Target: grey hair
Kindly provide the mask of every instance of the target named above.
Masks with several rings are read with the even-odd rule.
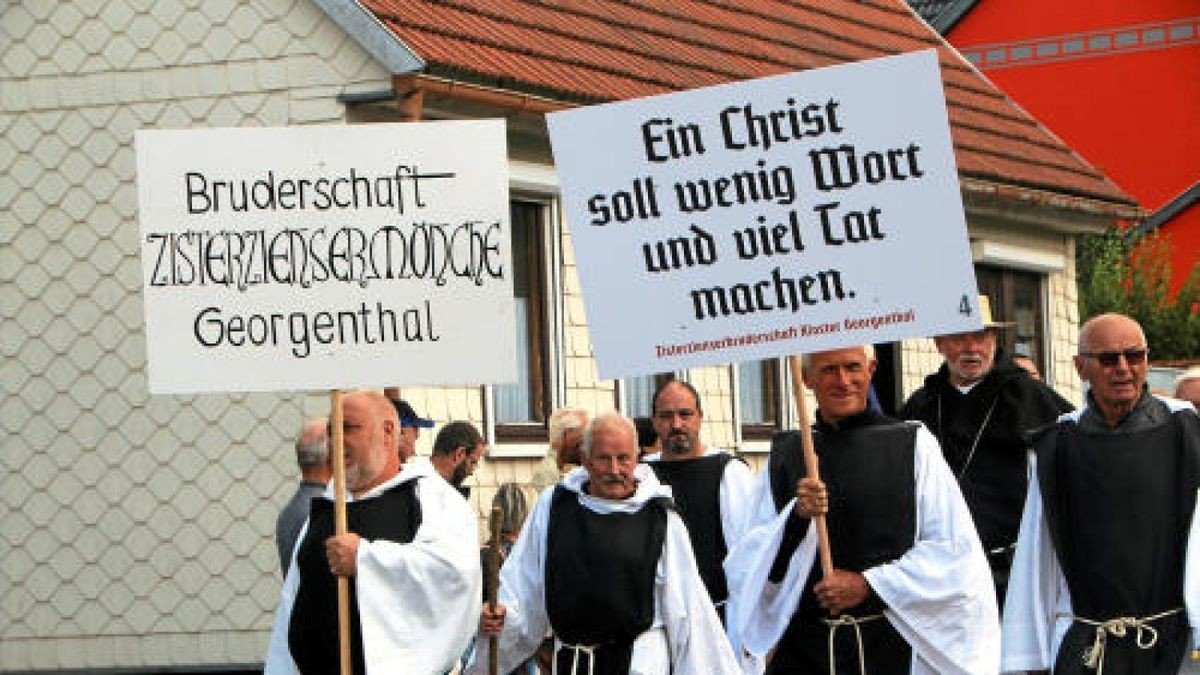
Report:
[[[1176,378],[1175,383],[1176,389],[1180,385],[1188,381],[1200,379],[1200,366],[1192,366]]]
[[[875,349],[873,344],[868,343],[860,345],[864,354],[868,361],[876,359]],[[810,366],[812,354],[819,354],[824,352],[818,352],[812,353],[806,352],[801,355],[801,362],[802,370],[808,370]]]
[[[580,450],[582,458],[589,458],[594,434],[600,429],[622,431],[629,437],[631,446],[636,456],[638,448],[637,443],[638,436],[636,426],[632,420],[618,412],[610,411],[596,417],[589,423],[584,432],[583,440]]]
[[[548,436],[549,444],[556,447],[560,444],[566,431],[574,429],[582,429],[586,424],[587,412],[581,408],[563,407],[555,410],[551,415],[548,421]]]
[[[314,418],[307,423],[295,439],[295,448],[298,465],[303,468],[318,466],[328,461],[328,434],[324,430],[328,428],[328,420],[324,418]],[[318,434],[310,433],[318,427],[323,431]]]

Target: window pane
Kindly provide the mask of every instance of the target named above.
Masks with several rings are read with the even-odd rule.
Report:
[[[543,275],[542,267],[544,258],[540,246],[544,206],[529,202],[513,202],[511,206],[513,277],[517,356],[517,383],[498,385],[494,388],[495,415],[497,424],[542,422],[545,418],[544,399],[545,381],[543,317],[544,303],[541,297],[540,286]]]
[[[645,376],[632,377],[624,379],[625,387],[626,408],[625,413],[628,417],[651,416],[652,398],[657,386],[657,375],[647,375]]]
[[[772,425],[777,423],[778,419],[776,412],[778,408],[777,360],[742,362],[738,365],[740,422],[743,424]]]
[[[497,385],[494,390],[495,410],[496,419],[498,423],[524,422],[533,419],[533,402],[531,393],[529,359],[531,337],[529,327],[530,304],[528,298],[517,297],[515,301],[515,321],[517,329],[517,383]]]
[[[746,423],[763,423],[765,414],[765,403],[762,396],[763,382],[763,365],[761,361],[740,363],[738,367],[739,385],[739,402],[741,413],[741,422]]]

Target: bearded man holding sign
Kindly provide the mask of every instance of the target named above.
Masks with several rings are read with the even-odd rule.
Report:
[[[998,616],[989,569],[966,505],[932,435],[918,424],[898,422],[868,410],[867,396],[876,361],[869,345],[805,355],[802,378],[819,403],[814,438],[820,478],[806,476],[798,432],[784,432],[774,437],[769,462],[760,477],[745,537],[730,552],[724,563],[731,593],[727,617],[733,647],[761,656],[775,649],[766,672],[792,675],[813,673],[940,674],[984,675],[998,671],[1000,647]],[[822,514],[828,519],[833,569],[824,577],[817,565],[817,535],[812,520]]]
[[[378,675],[382,673],[441,673],[450,669],[473,632],[480,612],[481,580],[475,514],[461,496],[426,463],[412,463],[400,469],[396,448],[399,424],[395,408],[383,394],[357,391],[343,398],[343,428],[349,533],[334,537],[334,498],[332,485],[314,503],[290,565],[277,613],[265,669],[267,675],[309,674],[328,675],[339,672],[338,613],[336,603],[336,580],[339,575],[350,578],[350,652],[353,675]]]

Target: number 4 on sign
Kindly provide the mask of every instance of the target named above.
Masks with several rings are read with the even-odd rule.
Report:
[[[961,296],[958,312],[965,316],[970,316],[972,313],[972,309],[970,303],[969,296],[965,294]]]

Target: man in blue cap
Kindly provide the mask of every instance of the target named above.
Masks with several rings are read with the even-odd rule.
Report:
[[[398,436],[398,454],[402,465],[415,454],[415,445],[422,428],[431,428],[435,426],[434,420],[420,417],[410,404],[398,397],[398,392],[394,395],[389,391],[388,396],[397,412],[400,425]]]

